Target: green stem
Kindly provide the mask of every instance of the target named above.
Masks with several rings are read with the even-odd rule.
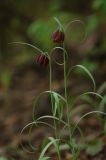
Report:
[[[64,32],[64,28],[62,24],[58,18],[56,17],[54,17],[54,19],[57,23],[60,28],[60,30],[63,30]]]
[[[52,91],[52,72],[51,61],[51,57],[49,62],[50,70],[50,91]],[[55,136],[57,140],[58,137],[57,134],[57,130],[56,121],[54,120]],[[57,142],[58,144],[58,151],[57,152],[59,160],[61,160],[61,158],[59,148],[59,142]],[[52,110],[52,114],[53,112],[53,98],[51,94],[51,100]]]
[[[49,81],[50,85],[50,92],[52,89],[52,81],[51,83],[52,79],[52,75],[51,71],[52,73],[51,68],[51,57],[49,61],[50,71],[50,83]]]
[[[65,47],[63,42],[64,56],[64,85],[65,97],[66,101],[67,115],[67,120],[69,132],[70,141],[71,139],[71,132],[70,119],[70,111],[68,106],[68,102],[67,91],[67,80],[66,67],[66,60]]]
[[[64,82],[65,94],[65,98],[67,102],[67,86],[66,73],[66,57],[64,52]]]

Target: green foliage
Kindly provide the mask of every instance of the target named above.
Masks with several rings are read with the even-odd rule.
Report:
[[[31,24],[28,30],[28,34],[32,37],[34,41],[36,41],[45,49],[50,49],[52,45],[50,37],[51,37],[51,34],[53,30],[55,25],[54,21],[49,19],[49,20],[47,19],[46,21],[45,19],[43,20],[39,19],[37,20]]]
[[[88,143],[86,150],[86,153],[92,156],[94,156],[100,152],[103,148],[103,144],[101,140],[96,140],[98,139],[94,140]]]
[[[86,22],[87,20],[86,27],[86,31],[88,35],[91,33],[92,33],[98,28],[100,21],[98,16],[94,14],[95,15],[92,15],[88,16]]]
[[[8,159],[4,157],[0,157],[0,160],[6,160]]]
[[[96,62],[92,62],[91,60],[86,59],[82,61],[81,65],[83,65],[85,67],[92,73],[97,69],[97,63]],[[81,70],[77,70],[77,73],[81,74],[79,75],[84,74],[85,75],[83,71]]]
[[[50,139],[50,142],[45,146],[40,155],[39,160],[43,160],[41,159],[46,160],[49,158],[44,156],[45,154],[45,153],[52,144],[55,144],[56,141],[60,141],[57,139]]]
[[[0,76],[0,78],[1,84],[5,87],[3,88],[8,88],[10,86],[11,82],[12,75],[10,71],[9,70],[6,70],[2,71],[2,72]]]
[[[61,97],[58,97],[57,93],[53,93],[53,96],[51,97],[53,101],[53,116],[59,117],[59,119],[62,119],[63,115],[63,104],[64,104],[60,98]]]
[[[48,144],[49,140],[46,138],[45,137],[42,143],[40,148],[41,148],[42,151],[44,147]]]
[[[69,144],[68,142],[69,147],[72,151],[72,160],[77,160],[78,158],[83,145],[77,143],[75,139],[73,137],[70,142]]]
[[[93,90],[94,92],[96,88],[96,84],[94,79],[91,73],[90,72],[85,66],[81,65],[74,65],[76,66],[72,66],[69,70],[67,75],[67,79],[69,77],[71,72],[75,69],[76,69],[76,68],[80,70],[81,69],[85,74],[86,72],[86,74],[91,80],[93,84]]]
[[[16,160],[13,158],[9,158],[9,159],[5,157],[1,156],[0,159],[1,160]]]
[[[102,50],[105,52],[106,50],[106,37],[103,37],[101,45]]]
[[[98,89],[98,93],[101,94],[106,90],[106,80]]]
[[[104,0],[94,0],[93,4],[93,8],[97,10],[99,10],[104,13],[106,13],[106,1]]]

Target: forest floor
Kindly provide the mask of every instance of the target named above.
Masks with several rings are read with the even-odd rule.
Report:
[[[31,154],[28,153],[20,146],[21,142],[26,149],[28,146],[28,135],[27,131],[24,132],[20,139],[20,133],[23,127],[29,123],[32,122],[32,109],[33,109],[32,105],[35,97],[41,92],[49,89],[48,84],[49,86],[49,81],[47,75],[47,71],[45,74],[43,69],[37,68],[33,65],[26,65],[26,66],[18,68],[14,73],[12,81],[10,88],[6,90],[2,88],[0,90],[0,156],[6,158],[2,160],[23,160],[21,159],[27,160],[31,159],[32,160],[37,160],[39,155],[39,151],[35,151],[35,153]],[[96,119],[92,117],[92,118],[85,119],[81,124],[81,128],[83,129],[84,127],[84,131],[86,136],[95,137],[97,133],[101,129],[100,125]],[[79,80],[73,76],[70,81],[69,88],[73,94],[74,95],[80,93],[84,90],[85,91],[87,87],[90,88],[91,83],[81,78],[83,77],[79,77]],[[32,131],[31,137],[33,144],[40,148],[40,144],[43,137],[46,137],[51,135],[52,134],[50,130],[50,129],[45,126],[38,126],[37,128]],[[98,137],[98,139],[102,139],[104,146],[102,150],[97,155],[93,156],[88,155],[87,153],[83,150],[80,155],[79,160],[106,160],[106,135],[102,135]],[[63,80],[62,76],[57,76],[61,74],[62,70],[58,71],[54,75],[55,77],[53,81],[53,89],[62,93],[64,89],[63,84]],[[45,97],[41,102],[39,109],[37,111],[37,116],[47,115],[50,111],[49,105],[48,102],[48,97]],[[95,73],[94,76],[98,85],[99,85],[104,82],[105,78],[105,68],[106,70],[105,66],[103,70],[98,70],[98,73]],[[61,156],[62,156],[64,160],[71,160],[72,158],[71,152],[69,150],[65,150],[64,153],[62,150]],[[51,153],[48,154],[51,154],[53,160],[57,160],[56,155]],[[80,117],[76,116],[75,118],[77,119]],[[80,83],[83,81],[84,80],[84,83]],[[30,150],[30,146],[28,149]],[[104,66],[106,65],[101,64]]]

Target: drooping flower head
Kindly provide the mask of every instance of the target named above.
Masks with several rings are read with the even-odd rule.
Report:
[[[47,67],[48,63],[49,65],[49,61],[48,57],[42,54],[41,54],[37,56],[36,59],[36,63],[43,67]]]
[[[64,32],[63,32],[59,30],[58,30],[54,32],[53,31],[52,38],[53,42],[56,43],[60,43],[64,42],[64,38],[65,38]]]

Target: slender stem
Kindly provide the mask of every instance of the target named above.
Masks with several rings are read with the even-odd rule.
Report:
[[[50,76],[49,74],[50,78],[50,83],[49,81],[50,87],[50,92],[52,89],[52,81],[51,83],[52,79],[52,75],[51,71],[52,73],[51,68],[51,57],[49,61],[49,65],[50,71],[49,70],[50,74],[49,72]]]
[[[65,98],[67,102],[67,86],[66,73],[66,56],[64,52],[64,82],[65,94]],[[64,49],[64,44],[63,47]]]
[[[56,17],[54,17],[54,19],[57,23],[60,28],[60,30],[63,30],[64,32],[64,28],[62,24],[58,18]]]
[[[49,62],[50,70],[50,91],[52,91],[52,72],[51,61],[51,57]],[[57,134],[57,130],[56,121],[54,119],[54,127],[56,140],[58,138]],[[61,160],[61,158],[59,148],[59,142],[57,142],[58,144],[58,151],[57,152],[59,160]],[[53,98],[51,94],[51,100],[52,110],[52,114],[53,112]]]
[[[64,54],[64,88],[65,94],[66,104],[67,112],[66,110],[67,114],[67,120],[69,132],[70,141],[71,139],[71,132],[70,119],[70,113],[68,105],[68,101],[67,92],[67,82],[66,69],[66,60],[65,47],[64,43],[63,42]]]
[[[25,45],[29,46],[33,48],[39,52],[43,54],[45,53],[42,51],[42,50],[35,46],[31,44],[23,42],[12,42],[7,44],[16,44]]]

